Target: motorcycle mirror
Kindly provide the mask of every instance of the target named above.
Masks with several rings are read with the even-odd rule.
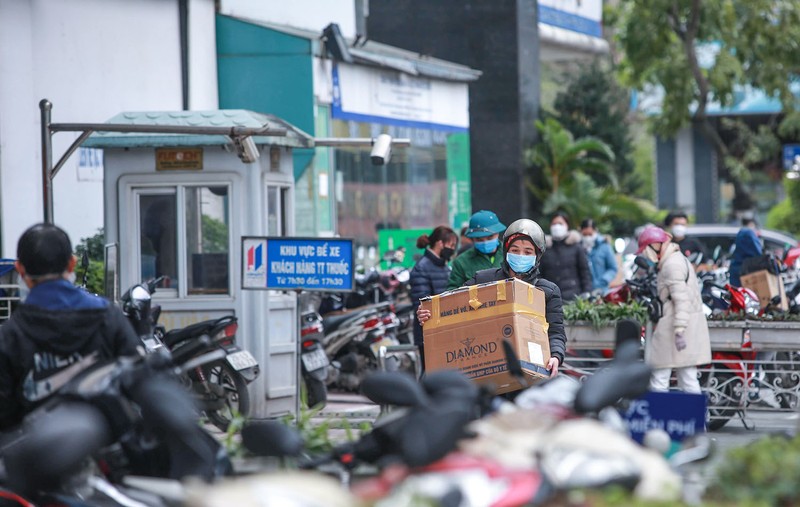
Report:
[[[375,372],[365,377],[361,385],[361,393],[375,403],[381,405],[389,405],[409,407],[417,407],[426,406],[429,400],[421,386],[408,374],[397,372]]]
[[[648,270],[651,268],[651,263],[645,257],[641,256],[636,256],[634,260],[634,263],[639,267],[643,269]]]
[[[581,414],[598,412],[602,408],[609,406],[624,398],[628,399],[638,397],[647,392],[652,371],[650,367],[643,362],[638,362],[610,364],[606,367],[598,369],[595,373],[587,378],[578,391],[575,398],[574,407],[576,412]]]
[[[23,492],[52,490],[60,485],[64,478],[79,471],[81,463],[110,440],[110,431],[105,418],[100,411],[86,404],[66,403],[57,406],[23,425],[23,437],[4,448],[4,462],[9,483],[13,490]]]
[[[509,373],[525,387],[527,387],[527,383],[524,378],[524,374],[522,368],[521,363],[512,345],[508,340],[504,339],[502,345]]]
[[[272,420],[248,422],[241,430],[242,444],[248,451],[258,456],[273,457],[294,457],[300,455],[304,446],[303,439],[298,432],[277,421]]]
[[[458,370],[439,370],[425,375],[421,381],[422,386],[430,397],[435,397],[441,393],[446,391],[451,394],[458,393],[457,395],[466,399],[473,399],[478,393],[478,388],[471,380]]]

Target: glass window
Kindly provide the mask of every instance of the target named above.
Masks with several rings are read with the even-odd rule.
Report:
[[[178,285],[177,251],[177,216],[176,195],[174,189],[170,191],[163,191],[156,193],[139,193],[139,200],[141,279],[146,280],[161,276],[165,277],[159,287],[177,289]]]
[[[187,278],[187,291],[188,295],[201,294],[227,294],[229,289],[229,239],[228,186],[197,186],[185,188],[186,246]]]
[[[268,236],[285,236],[287,233],[287,215],[286,211],[288,191],[288,187],[273,185],[267,185],[267,232]]]

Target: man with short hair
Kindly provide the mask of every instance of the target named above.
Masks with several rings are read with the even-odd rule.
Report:
[[[473,277],[478,270],[501,267],[503,260],[503,253],[500,247],[499,234],[503,232],[506,227],[499,220],[496,214],[487,210],[480,210],[471,216],[465,235],[473,241],[473,247],[463,252],[452,262],[451,271],[447,286],[447,290],[458,288],[467,280]]]
[[[665,217],[664,224],[673,237],[672,242],[677,243],[681,251],[687,258],[694,254],[700,253],[703,256],[702,263],[707,263],[713,261],[709,257],[706,249],[700,241],[694,238],[686,237],[688,221],[688,217],[685,212],[677,211],[672,211]]]
[[[99,360],[139,354],[139,340],[121,310],[104,299],[91,294],[72,284],[76,262],[68,235],[56,225],[42,223],[32,226],[23,233],[18,242],[16,268],[20,278],[31,291],[0,329],[0,430],[6,430],[19,423],[25,415],[65,384],[79,371]]]

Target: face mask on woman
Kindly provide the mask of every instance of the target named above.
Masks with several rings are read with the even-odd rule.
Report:
[[[582,236],[582,242],[585,249],[590,249],[594,247],[597,237],[597,233],[594,233],[590,235],[586,235]]]
[[[516,273],[526,273],[532,269],[536,261],[536,255],[531,256],[508,253],[506,259],[510,268]]]
[[[566,225],[561,223],[551,224],[551,236],[556,240],[560,240],[565,239],[568,233],[568,229]]]
[[[447,247],[443,247],[440,253],[440,258],[444,260],[445,261],[449,261],[450,259],[453,255],[455,251],[453,248]]]

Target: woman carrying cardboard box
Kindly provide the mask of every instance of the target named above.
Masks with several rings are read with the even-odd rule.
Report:
[[[547,364],[551,377],[557,375],[559,366],[563,363],[566,346],[566,339],[563,322],[562,301],[560,290],[555,284],[539,276],[539,262],[546,248],[544,232],[536,222],[528,219],[519,219],[509,226],[503,236],[503,249],[505,253],[505,260],[500,268],[492,268],[479,271],[462,285],[466,286],[516,278],[537,287],[544,292],[546,304],[546,319],[548,323],[548,334],[551,356]],[[431,318],[431,311],[419,307],[417,311],[418,321],[422,324]]]

